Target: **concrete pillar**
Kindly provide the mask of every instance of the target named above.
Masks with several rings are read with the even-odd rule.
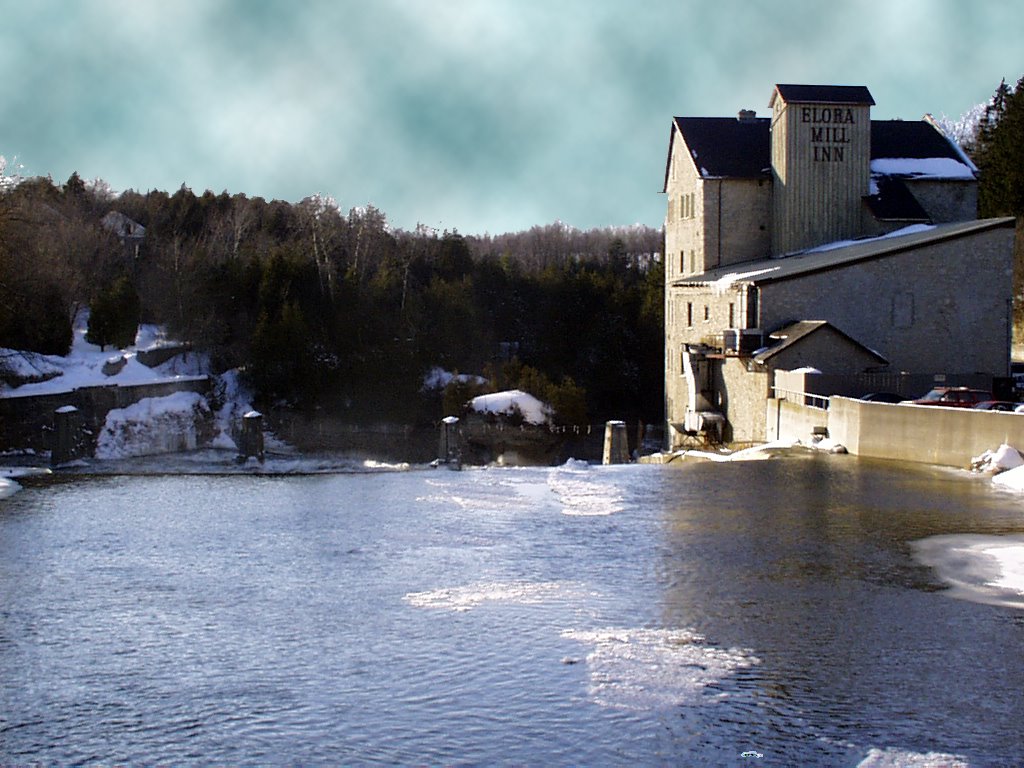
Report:
[[[457,464],[461,461],[461,452],[459,438],[459,418],[450,415],[442,420],[439,440],[438,463]]]
[[[250,411],[242,417],[242,430],[239,442],[239,458],[245,460],[251,457],[256,457],[261,463],[265,459],[263,424],[263,415],[256,411]]]
[[[81,457],[81,419],[79,410],[73,406],[68,405],[57,409],[54,413],[51,452],[51,465],[56,466],[72,461]]]
[[[628,443],[626,425],[624,421],[608,421],[606,424],[603,455],[603,465],[629,463]]]

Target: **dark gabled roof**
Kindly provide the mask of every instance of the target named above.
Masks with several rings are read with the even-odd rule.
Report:
[[[874,105],[875,101],[866,86],[817,85],[777,84],[771,98],[769,105],[773,107],[776,95],[780,95],[787,103],[819,103],[869,105]]]
[[[906,233],[892,233],[887,236],[857,240],[812,248],[779,258],[764,258],[722,267],[675,281],[673,286],[706,286],[717,283],[716,289],[739,283],[758,285],[802,276],[811,273],[825,271],[879,258],[998,228],[1014,228],[1016,221],[1014,217],[975,220],[923,227],[919,226]]]
[[[923,208],[901,179],[883,176],[874,181],[875,192],[864,199],[872,215],[879,221],[900,221],[910,223],[931,223],[931,219]]]
[[[907,121],[897,120],[877,121],[873,120],[871,124],[871,159],[892,158],[948,158],[963,162],[963,156],[955,145],[933,125],[926,121]]]
[[[705,178],[766,178],[770,172],[770,120],[766,118],[755,118],[743,120],[732,118],[675,117],[667,162],[671,164],[672,146],[678,132],[682,136],[698,174]],[[668,164],[666,170],[666,189],[669,170]]]
[[[775,355],[795,345],[811,334],[823,328],[829,328],[834,332],[854,345],[862,349],[883,364],[889,364],[888,360],[877,352],[864,345],[827,321],[809,321],[805,320],[793,323],[769,334],[769,338],[778,342],[752,356],[755,361],[762,364]]]
[[[739,119],[724,117],[674,117],[665,172],[665,183],[662,191],[666,191],[674,141],[681,135],[699,175],[705,178],[763,178],[770,173],[771,156],[770,141],[770,118]],[[898,158],[924,160],[938,158],[957,162],[963,166],[962,173],[954,176],[969,178],[973,169],[958,147],[928,121],[871,121],[871,160]]]

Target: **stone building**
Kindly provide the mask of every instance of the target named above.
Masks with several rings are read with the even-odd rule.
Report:
[[[776,85],[768,102],[772,117],[760,118],[747,109],[734,118],[673,118],[664,183],[666,197],[666,411],[670,449],[680,446],[689,437],[715,437],[735,443],[765,440],[767,400],[773,396],[774,370],[790,370],[797,362],[833,374],[857,375],[888,371],[953,375],[983,373],[1002,376],[1008,373],[1011,326],[1013,219],[977,220],[977,170],[964,153],[931,121],[872,121],[873,98],[862,86]]]

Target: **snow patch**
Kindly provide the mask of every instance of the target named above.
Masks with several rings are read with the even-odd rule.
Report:
[[[458,381],[462,383],[481,384],[485,384],[487,380],[484,377],[470,374],[455,374],[445,370],[439,366],[433,366],[424,377],[421,392],[430,392],[442,390],[446,387],[453,381]]]
[[[714,294],[719,296],[722,295],[730,289],[734,283],[772,272],[781,268],[778,266],[771,267],[747,272],[738,273],[740,272],[729,273],[711,283],[711,287]]]

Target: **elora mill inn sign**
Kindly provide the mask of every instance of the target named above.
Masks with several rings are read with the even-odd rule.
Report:
[[[813,158],[814,162],[843,162],[845,158],[845,145],[850,143],[847,126],[855,124],[853,110],[849,108],[805,106],[801,108],[801,123],[810,124]]]

